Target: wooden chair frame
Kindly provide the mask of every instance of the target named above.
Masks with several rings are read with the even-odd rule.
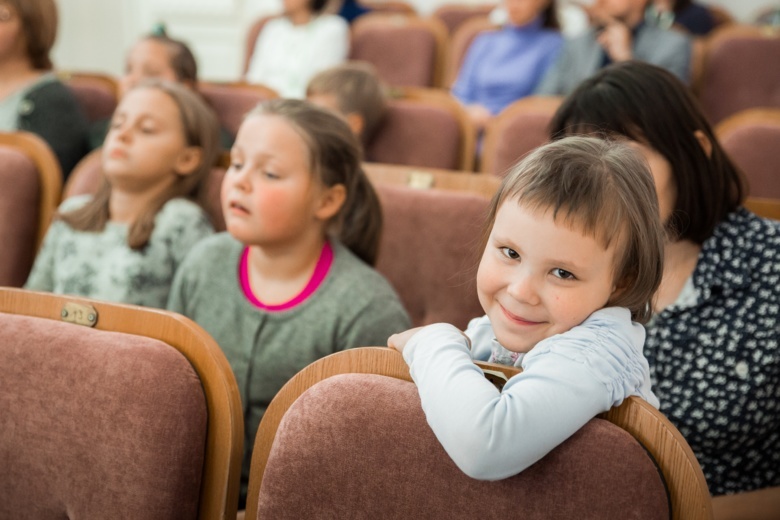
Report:
[[[9,288],[0,288],[0,312],[61,321],[61,315],[64,305],[73,302],[94,307],[98,316],[94,329],[131,334],[160,340],[174,347],[186,357],[200,377],[207,404],[209,421],[199,506],[199,518],[203,520],[231,519],[236,517],[243,450],[243,414],[236,382],[227,360],[216,342],[199,326],[187,318],[167,311],[128,305],[101,302],[84,298],[56,295]]]
[[[780,221],[780,199],[759,198],[753,197],[749,197],[745,202],[744,206],[749,210],[761,217]]]
[[[458,171],[378,163],[364,163],[363,167],[370,180],[374,183],[379,183],[405,186],[418,189],[437,189],[473,193],[491,199],[501,185],[501,179],[497,177],[477,174],[467,171]]]
[[[21,131],[9,133],[0,132],[0,145],[17,149],[29,158],[35,166],[39,174],[40,194],[38,231],[36,242],[36,250],[40,247],[61,197],[63,180],[60,165],[49,145],[40,137],[32,133]]]
[[[630,433],[652,454],[664,475],[669,491],[672,509],[672,518],[690,520],[709,519],[713,517],[711,500],[703,473],[692,451],[677,429],[657,410],[639,398],[631,397],[620,406],[600,416]],[[249,484],[246,518],[254,520],[257,516],[257,499],[270,452],[279,425],[285,413],[300,395],[318,382],[338,374],[353,373],[376,374],[412,382],[408,368],[401,355],[392,349],[380,347],[365,347],[338,352],[314,362],[296,375],[285,385],[270,404],[261,422],[254,445]],[[503,372],[508,378],[520,371],[516,368],[489,363],[477,363],[480,367]]]
[[[72,81],[79,82],[80,80],[91,83],[97,83],[104,87],[107,91],[111,92],[116,100],[119,101],[119,84],[117,78],[111,75],[103,73],[93,72],[65,71],[60,71],[57,76],[64,82],[67,83]]]

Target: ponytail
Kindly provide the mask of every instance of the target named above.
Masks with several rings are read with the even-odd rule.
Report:
[[[376,260],[382,228],[382,216],[379,198],[362,168],[362,149],[357,138],[345,121],[332,113],[301,100],[287,99],[274,99],[261,103],[247,115],[274,115],[282,117],[290,122],[306,143],[310,156],[310,170],[324,186],[331,187],[340,184],[345,188],[346,198],[341,208],[328,224],[328,232],[366,263],[373,266]]]
[[[366,263],[373,266],[376,261],[383,221],[380,203],[377,194],[362,168],[358,166],[358,172],[352,176],[352,182],[347,187],[347,197],[341,212],[342,220],[338,234],[339,240],[357,256]]]

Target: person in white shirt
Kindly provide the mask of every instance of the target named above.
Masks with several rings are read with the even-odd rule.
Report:
[[[295,98],[304,98],[308,82],[316,73],[344,62],[347,58],[349,47],[349,28],[347,22],[340,16],[322,13],[328,0],[284,0],[284,11],[283,16],[269,20],[261,31],[254,49],[246,76],[247,81],[253,83],[261,83],[273,89],[282,97]]]

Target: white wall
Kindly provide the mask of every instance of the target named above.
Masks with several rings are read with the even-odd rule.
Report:
[[[201,79],[229,81],[239,79],[244,55],[244,40],[247,29],[256,18],[281,10],[281,0],[58,0],[60,23],[58,39],[53,56],[58,68],[64,70],[107,72],[116,75],[122,73],[125,51],[142,35],[148,32],[159,21],[165,22],[172,37],[184,40],[191,46],[198,59]],[[766,5],[779,5],[778,0],[699,0],[705,3],[722,5],[741,21],[748,22]],[[442,4],[457,1],[465,3],[495,3],[491,0],[406,0],[425,16]]]

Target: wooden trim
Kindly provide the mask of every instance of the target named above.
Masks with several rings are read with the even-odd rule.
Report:
[[[714,130],[718,141],[722,143],[725,140],[734,132],[747,126],[763,125],[780,127],[780,108],[759,107],[742,110],[725,118],[716,125]]]
[[[267,99],[275,99],[279,97],[278,92],[271,88],[263,84],[249,83],[245,81],[225,82],[218,82],[200,81],[198,84],[198,91],[204,95],[209,95],[210,89],[230,89],[240,91],[245,91],[255,93]]]
[[[49,145],[41,138],[34,133],[20,131],[11,133],[0,132],[0,145],[15,148],[30,158],[38,171],[40,188],[40,199],[38,216],[39,220],[36,244],[36,249],[40,248],[53,216],[60,201],[63,181],[60,165]]]
[[[114,76],[103,73],[93,72],[65,71],[61,71],[56,75],[65,83],[74,83],[97,84],[103,89],[109,92],[113,95],[114,99],[118,101],[119,97],[119,85],[118,80]]]
[[[480,171],[484,174],[497,175],[495,161],[496,150],[509,126],[514,122],[518,115],[543,113],[548,114],[551,119],[562,103],[564,98],[559,96],[528,96],[512,103],[491,120],[486,129]]]
[[[660,466],[668,485],[673,513],[672,518],[689,520],[712,519],[712,507],[707,485],[700,467],[690,448],[675,427],[657,410],[639,398],[631,397],[620,406],[600,416],[627,431],[648,449]],[[364,347],[336,353],[316,361],[294,376],[280,391],[270,404],[261,422],[255,441],[250,473],[246,518],[254,520],[257,516],[257,503],[263,476],[276,432],[285,413],[300,395],[318,382],[338,374],[351,373],[364,373],[377,374],[411,382],[408,367],[398,351],[383,347]],[[477,363],[479,366],[502,371],[509,377],[520,372],[517,368]]]
[[[744,206],[755,214],[764,218],[780,221],[780,199],[759,198],[755,197],[750,197],[745,201]]]
[[[427,183],[424,189],[437,189],[470,193],[488,198],[492,198],[501,184],[501,179],[491,176],[476,174],[474,172],[458,171],[378,163],[364,163],[363,166],[369,179],[374,183],[398,185],[423,189],[420,184]]]
[[[458,170],[473,171],[476,152],[476,130],[465,109],[458,101],[447,92],[441,89],[417,87],[396,87],[391,89],[391,96],[395,99],[436,106],[450,112],[457,121],[460,131],[461,140],[459,148]]]
[[[207,403],[209,420],[199,507],[199,518],[203,520],[235,518],[239,491],[241,466],[243,454],[243,414],[236,382],[227,360],[216,342],[199,326],[185,317],[168,311],[121,304],[108,303],[84,298],[56,295],[9,288],[0,288],[0,312],[60,321],[61,308],[67,302],[85,303],[93,306],[99,313],[95,329],[138,335],[160,340],[179,350],[190,362],[200,377]]]

